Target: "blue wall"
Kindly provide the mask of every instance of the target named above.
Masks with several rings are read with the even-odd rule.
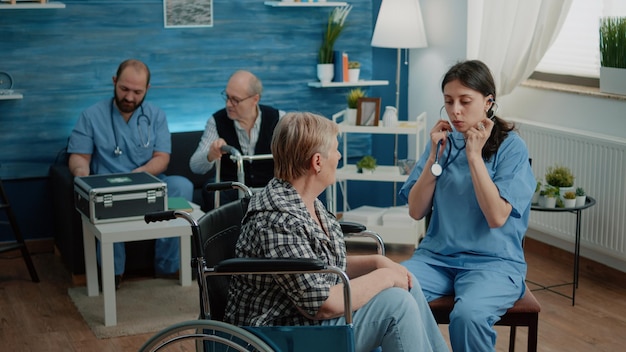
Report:
[[[346,88],[318,89],[308,87],[307,82],[316,81],[315,65],[322,32],[331,8],[276,8],[265,6],[261,0],[214,0],[214,26],[198,28],[164,28],[162,0],[109,1],[87,0],[65,0],[66,9],[24,10],[0,10],[0,49],[3,54],[0,69],[13,75],[15,90],[23,94],[23,100],[0,100],[0,171],[26,238],[51,237],[49,215],[45,214],[50,202],[47,192],[47,172],[58,151],[63,148],[80,111],[97,101],[112,95],[112,77],[120,61],[132,57],[146,61],[152,72],[151,87],[147,99],[166,110],[171,132],[201,130],[210,114],[224,105],[219,94],[233,70],[244,68],[255,72],[263,81],[265,88],[262,102],[288,110],[309,110],[329,116],[345,107]],[[348,52],[350,59],[361,61],[361,77],[365,79],[388,79],[390,86],[369,88],[369,95],[383,97],[383,105],[394,105],[395,49],[372,49],[370,41],[380,0],[355,0],[353,9],[348,18],[348,25],[336,43],[336,48]],[[377,194],[362,198],[358,185],[351,188],[351,205],[369,204],[388,205],[392,196],[385,187]],[[373,153],[377,157],[377,145],[388,146],[388,140],[373,141]],[[32,224],[33,208],[42,220]],[[7,237],[5,229],[0,229],[0,240]],[[391,153],[387,152],[379,156],[382,162]]]

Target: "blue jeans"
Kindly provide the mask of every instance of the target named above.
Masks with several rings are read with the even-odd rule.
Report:
[[[383,351],[449,351],[416,278],[413,278],[414,287],[409,291],[399,288],[386,289],[378,294],[362,307],[354,312],[353,319],[355,346],[357,352],[371,351],[381,347]],[[321,321],[323,325],[345,325],[345,317]]]
[[[180,237],[172,237],[170,238],[161,238],[155,240],[155,251],[154,266],[156,274],[172,274],[179,270],[180,266]],[[193,184],[187,178],[180,176],[167,176],[162,174],[157,177],[167,184],[168,197],[184,197],[187,201],[192,201],[193,193]],[[114,254],[114,269],[115,275],[121,275],[124,273],[126,257],[125,248],[125,243],[119,242],[113,244]],[[101,263],[101,253],[100,242],[97,240],[97,261],[99,266]]]

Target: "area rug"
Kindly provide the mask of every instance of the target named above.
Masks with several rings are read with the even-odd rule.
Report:
[[[88,297],[86,287],[68,288],[68,294],[90,328],[98,339],[140,334],[159,331],[164,328],[182,321],[197,319],[199,312],[198,286],[195,281],[189,286],[180,286],[176,280],[158,279],[124,281],[121,288],[116,293],[117,319],[117,325],[108,327],[104,326],[104,307],[102,295],[94,297]]]

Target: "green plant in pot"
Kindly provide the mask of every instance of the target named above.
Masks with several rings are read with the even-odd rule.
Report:
[[[547,208],[553,208],[557,205],[557,201],[559,198],[559,188],[557,187],[552,186],[548,185],[543,192],[544,202],[543,206]]]
[[[360,62],[356,61],[349,61],[348,65],[348,69],[360,69]]]
[[[561,188],[568,187],[573,187],[574,183],[574,176],[570,169],[567,167],[556,164],[556,165],[548,167],[545,175],[545,179],[548,185]]]
[[[358,99],[361,98],[366,97],[366,94],[364,90],[360,88],[352,88],[348,93],[346,98],[347,102],[348,108],[352,109],[356,109],[357,107]]]
[[[352,8],[352,5],[341,7],[335,7],[329,15],[324,33],[322,39],[322,43],[319,49],[318,56],[318,64],[333,64],[333,51],[335,42],[344,29],[346,19]]]
[[[366,96],[365,91],[360,88],[353,88],[347,93],[346,99],[348,107],[345,112],[344,119],[345,123],[349,125],[355,125],[357,116],[357,108],[358,100]]]
[[[362,173],[368,172],[370,173],[374,171],[377,165],[376,163],[376,159],[371,156],[367,155],[362,158],[356,163],[357,171],[357,172]]]
[[[602,17],[600,20],[599,39],[600,53],[600,90],[604,92],[620,94],[626,94],[626,84],[624,84],[626,76],[626,17]]]
[[[578,207],[582,207],[586,202],[586,194],[585,190],[581,187],[577,187],[575,192],[576,198],[575,206]]]

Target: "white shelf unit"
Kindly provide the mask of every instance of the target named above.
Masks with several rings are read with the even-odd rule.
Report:
[[[426,124],[426,113],[422,112],[414,121],[400,121],[397,127],[371,126],[360,126],[348,125],[343,122],[339,123],[340,131],[343,135],[342,163],[336,174],[336,182],[327,189],[326,193],[328,208],[333,213],[337,213],[337,193],[339,187],[343,195],[343,211],[349,210],[347,191],[347,181],[394,182],[404,182],[408,179],[408,175],[402,175],[398,166],[394,165],[378,165],[374,172],[370,174],[358,173],[355,164],[346,164],[348,159],[347,142],[349,138],[349,134],[356,133],[378,134],[415,136],[415,157],[419,158],[427,137]],[[380,233],[386,243],[394,243],[417,244],[418,237],[423,234],[423,221],[420,221],[409,227],[379,226],[372,226],[367,228]],[[339,112],[333,115],[334,121],[343,116],[343,112]],[[397,137],[394,147],[394,160],[397,155]]]
[[[19,1],[15,4],[11,4],[6,1],[1,1],[0,6],[0,10],[21,9],[62,9],[66,7],[65,3],[57,2],[50,2],[42,3],[33,1],[29,2]]]
[[[323,83],[318,81],[316,82],[309,82],[308,85],[309,87],[318,88],[339,88],[346,87],[369,86],[379,86],[388,85],[390,81],[384,80],[362,80],[355,82],[333,82]]]
[[[349,3],[345,2],[341,2],[321,1],[314,2],[310,1],[306,2],[284,1],[266,1],[263,3],[267,6],[276,7],[336,7],[345,6]]]
[[[23,99],[23,95],[19,93],[13,93],[11,94],[0,94],[0,100],[16,100]]]

